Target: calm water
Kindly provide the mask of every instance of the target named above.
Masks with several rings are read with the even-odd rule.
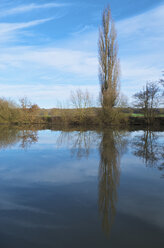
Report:
[[[109,247],[117,248],[124,247],[151,247],[156,248],[164,246],[164,132],[138,131],[130,132],[107,130],[99,132],[91,131],[73,131],[66,132],[46,130],[40,131],[21,131],[1,127],[0,132],[0,248],[34,248],[54,248]]]

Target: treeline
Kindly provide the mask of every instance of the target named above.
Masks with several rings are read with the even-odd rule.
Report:
[[[0,101],[0,123],[3,124],[14,124],[25,123],[23,124],[29,123],[27,124],[38,122],[39,120],[38,116],[39,112],[39,107],[35,104],[31,104],[30,101],[27,100],[27,98],[23,98],[20,100],[20,104],[16,104],[14,101],[8,100],[4,98],[1,98]]]
[[[122,106],[121,105],[116,106],[112,109],[112,113],[104,114],[104,110],[101,106],[99,107],[93,107],[90,101],[88,103],[85,98],[82,97],[78,98],[80,89],[78,92],[74,92],[74,103],[71,104],[72,108],[64,108],[64,107],[48,109],[39,108],[38,104],[31,104],[29,100],[26,98],[21,99],[19,104],[14,103],[13,101],[2,98],[0,100],[0,124],[13,124],[17,125],[36,124],[49,124],[63,126],[97,126],[120,125],[125,125],[144,124],[149,125],[155,123],[154,120],[162,122],[158,119],[164,117],[164,108],[153,108],[153,116],[152,113],[149,117],[150,109],[146,116],[143,114],[147,111],[143,108],[129,107]],[[84,97],[84,92],[80,91],[82,92]]]

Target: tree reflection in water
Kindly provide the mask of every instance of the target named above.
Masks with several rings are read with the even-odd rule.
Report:
[[[126,136],[124,132],[115,131],[111,129],[98,133],[91,131],[62,132],[57,140],[59,145],[63,144],[67,144],[71,148],[71,153],[79,158],[88,157],[91,147],[99,147],[100,160],[99,167],[99,173],[98,177],[99,181],[98,200],[98,207],[100,215],[102,219],[102,226],[103,230],[107,236],[109,236],[114,219],[116,213],[117,193],[117,189],[119,184],[120,174],[120,158],[126,148],[127,142]]]
[[[3,126],[1,126],[0,129],[0,149],[6,149],[11,147],[17,144],[18,143],[20,143],[20,147],[24,149],[25,149],[29,148],[32,144],[37,142],[38,140],[37,131],[35,130],[22,130],[15,128],[11,128]]]
[[[109,236],[110,234],[111,228],[116,214],[117,192],[118,187],[120,178],[120,158],[126,148],[127,142],[125,134],[117,131],[109,130],[107,130],[103,132],[99,150],[100,150],[100,155],[99,178],[99,195],[98,202],[99,212],[102,218],[102,227],[106,235]]]
[[[0,149],[3,149],[8,148],[13,146],[17,143],[19,142],[19,134],[18,130],[14,129],[10,129],[10,128],[4,126],[0,126]]]
[[[164,169],[164,161],[163,163],[164,157],[164,146],[160,141],[159,143],[160,134],[152,131],[150,130],[146,130],[142,132],[144,133],[143,134],[135,136],[132,143],[134,151],[133,152],[134,155],[142,159],[146,166],[157,168],[161,171],[163,171]],[[164,177],[164,175],[161,176]]]
[[[76,156],[79,160],[80,159],[84,157],[88,157],[89,156],[91,147],[92,147],[99,144],[99,136],[96,132],[92,131],[77,131],[71,132],[65,131],[67,132],[62,131],[59,136],[57,140],[57,144],[60,146],[64,144],[68,146],[70,149],[72,156]]]
[[[28,130],[25,130],[21,131],[19,138],[20,137],[21,144],[19,145],[24,149],[26,149],[30,147],[30,146],[38,141],[38,138],[37,131]]]

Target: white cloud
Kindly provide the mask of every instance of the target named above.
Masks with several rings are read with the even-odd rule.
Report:
[[[122,61],[121,66],[122,74],[122,78],[126,85],[127,82],[128,84],[126,88],[126,89],[132,85],[133,85],[133,91],[139,90],[143,84],[144,85],[146,82],[147,81],[151,81],[149,80],[155,81],[159,79],[161,72],[162,68],[162,64],[160,65],[155,66],[152,62],[153,62],[153,57],[151,58],[149,64],[145,55],[145,58],[138,57],[140,58],[134,56],[133,59],[128,59],[128,58]]]
[[[68,72],[82,75],[93,76],[97,73],[97,59],[94,54],[90,53],[87,53],[76,50],[58,49],[52,48],[52,49],[36,51],[30,52],[32,53],[27,53],[23,55],[23,59],[32,62],[46,66],[51,66],[59,70],[64,72]]]
[[[46,19],[41,19],[28,22],[18,23],[0,23],[0,34],[3,35],[3,33],[7,33],[13,31],[26,28],[32,27],[46,22],[49,21],[53,20],[55,18],[44,18]]]
[[[39,65],[39,70],[44,69],[51,67],[64,73],[65,72],[71,73],[79,75],[86,77],[87,76],[89,77],[97,75],[97,71],[98,65],[97,58],[94,53],[85,52],[77,50],[73,50],[57,48],[51,47],[53,48],[21,47],[9,48],[1,52],[0,63],[1,68],[4,66],[9,67],[14,66],[22,68],[23,67],[27,67],[32,65],[38,67]]]
[[[117,28],[120,36],[127,38],[127,36],[131,38],[134,38],[139,35],[144,36],[147,32],[150,36],[154,37],[154,33],[163,34],[164,34],[164,5],[160,5],[160,6],[152,10],[146,12],[142,14],[117,22]]]
[[[146,81],[153,80],[157,80],[160,78],[164,63],[164,45],[164,4],[154,9],[133,17],[117,22],[116,25],[118,33],[118,37],[120,46],[120,53],[123,85],[122,89],[126,92],[130,92],[129,96],[138,90],[144,85]]]
[[[1,92],[1,96],[5,96],[6,98],[15,99],[18,101],[20,98],[25,96],[29,98],[32,103],[36,103],[41,107],[58,107],[62,106],[60,105],[61,103],[64,108],[66,106],[65,105],[70,103],[70,92],[78,89],[85,90],[87,89],[90,94],[93,98],[93,102],[94,104],[97,99],[99,94],[99,85],[97,84],[84,86],[86,85],[73,85],[69,84],[65,85],[55,85],[37,84],[33,85],[29,84],[13,84],[15,85],[9,84],[0,84]]]
[[[45,19],[41,19],[27,22],[17,23],[0,23],[0,43],[9,42],[10,42],[16,39],[20,39],[18,37],[18,31],[21,30],[36,26],[47,22],[52,20],[56,18],[43,18]]]
[[[64,7],[70,5],[69,3],[52,3],[40,4],[36,4],[32,3],[28,5],[24,5],[18,6],[17,7],[6,10],[5,9],[2,13],[1,11],[0,17],[11,15],[18,14],[31,11],[41,9],[51,8],[55,8]]]

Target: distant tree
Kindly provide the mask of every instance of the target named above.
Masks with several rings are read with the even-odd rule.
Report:
[[[22,97],[24,98],[20,98],[19,101],[22,109],[24,110],[30,108],[32,104],[31,104],[30,100],[26,97]]]
[[[162,100],[164,96],[164,78],[162,78],[159,80],[159,83],[163,86],[162,95]],[[162,76],[164,77],[164,71],[162,71]],[[163,99],[162,104],[164,104],[164,100]]]
[[[119,93],[119,83],[120,69],[118,55],[118,51],[117,36],[115,28],[114,23],[111,16],[111,10],[109,6],[103,11],[102,26],[100,27],[99,34],[99,40],[98,44],[99,52],[99,78],[101,86],[101,102],[102,108],[107,110],[108,112],[112,110],[112,109],[117,103],[117,101]]]
[[[90,95],[88,91],[89,90],[82,91],[84,90],[78,89],[76,91],[72,91],[71,94],[71,103],[73,107],[76,111],[75,113],[76,113],[74,117],[75,117],[75,121],[77,121],[82,122],[86,120],[87,116],[89,116],[91,105],[92,107],[92,100]]]
[[[140,108],[143,112],[144,116],[147,120],[148,122],[152,121],[155,116],[157,112],[157,108],[160,100],[159,99],[159,87],[158,87],[156,82],[148,82],[145,87],[139,92],[135,94],[134,95],[135,100],[134,105],[135,107]]]
[[[30,112],[34,114],[38,113],[38,112],[40,109],[38,105],[36,104],[35,104],[31,105],[31,107],[29,109]]]
[[[28,111],[29,113],[30,118],[30,122],[35,122],[38,118],[40,108],[39,107],[37,104],[33,104],[33,106],[32,104]]]
[[[162,77],[160,80],[160,82],[164,87],[164,79]],[[162,75],[164,78],[164,71],[162,71]]]
[[[26,123],[32,123],[36,121],[39,113],[40,108],[39,108],[37,104],[32,104],[28,98],[26,97],[19,99],[20,103],[20,105],[21,109],[20,107],[21,117],[21,122]]]
[[[126,95],[122,94],[120,94],[117,105],[117,107],[122,108],[128,108],[129,107],[128,98]]]
[[[18,111],[17,106],[13,101],[5,99],[6,98],[0,98],[0,123],[9,123],[13,122],[13,123],[18,121],[20,117],[19,113],[19,109]]]
[[[82,91],[84,90],[78,89],[76,91],[72,91],[71,94],[71,102],[73,107],[77,109],[83,109],[91,107],[91,97],[88,91],[89,90]]]

